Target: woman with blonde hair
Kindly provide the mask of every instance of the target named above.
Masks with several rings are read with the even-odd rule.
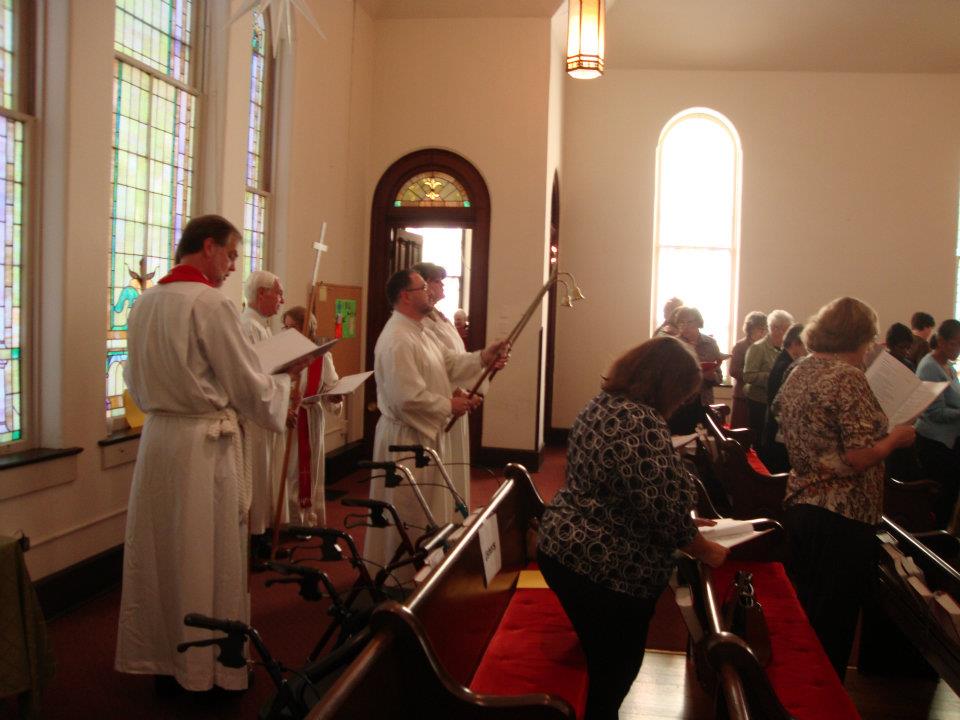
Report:
[[[868,305],[852,297],[841,297],[824,306],[807,324],[802,337],[812,355],[797,365],[784,383],[773,403],[792,467],[788,480],[783,523],[790,539],[791,553],[787,569],[805,611],[839,677],[843,680],[861,605],[875,567],[876,543],[875,530],[881,518],[885,459],[894,449],[912,445],[916,432],[907,424],[888,429],[888,420],[866,380],[862,359],[877,335],[877,315]]]
[[[627,352],[613,364],[599,394],[581,410],[570,432],[565,483],[542,514],[537,560],[548,585],[555,591],[580,640],[587,661],[589,684],[585,720],[613,720],[642,663],[648,627],[657,601],[672,572],[677,548],[716,568],[725,560],[729,550],[704,538],[690,514],[695,502],[695,488],[671,442],[666,418],[701,388],[702,374],[696,357],[682,342],[670,337],[656,337]]]

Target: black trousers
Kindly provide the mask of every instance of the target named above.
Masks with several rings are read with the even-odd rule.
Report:
[[[791,543],[787,571],[809,620],[840,679],[844,679],[860,608],[874,582],[876,569],[877,543],[874,527],[816,506],[801,504],[787,508],[782,521]]]
[[[938,441],[930,439],[918,434],[915,445],[924,474],[940,486],[934,509],[938,528],[946,528],[951,519],[960,487],[960,453]]]
[[[756,401],[748,398],[747,400],[748,412],[748,426],[753,433],[754,439],[753,444],[755,448],[760,447],[763,435],[763,431],[766,420],[767,407],[766,403]]]
[[[548,585],[557,595],[579,639],[587,661],[589,688],[584,720],[617,720],[619,709],[641,667],[649,624],[654,612],[657,598],[647,599],[637,598],[608,589],[569,569],[548,555],[538,552],[539,567]]]

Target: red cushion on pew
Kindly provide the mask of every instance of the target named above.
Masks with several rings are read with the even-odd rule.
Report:
[[[755,450],[751,447],[745,454],[748,463],[754,471],[762,475],[768,476],[772,475],[757,454]]]
[[[470,684],[470,690],[479,693],[513,696],[534,693],[546,693],[560,697],[570,703],[579,718],[583,717],[587,693],[587,674],[586,663],[577,637],[556,595],[550,589],[518,589],[514,594]]]
[[[846,720],[860,717],[856,709],[835,673],[823,648],[808,621],[782,563],[768,563],[732,561],[713,571],[713,582],[719,602],[723,602],[729,595],[734,574],[738,570],[746,570],[752,573],[756,597],[763,609],[770,633],[772,656],[766,671],[773,689],[786,709],[798,720]]]

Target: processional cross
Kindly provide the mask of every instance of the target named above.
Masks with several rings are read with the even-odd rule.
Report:
[[[280,477],[278,498],[274,516],[273,535],[271,546],[271,559],[275,559],[279,544],[280,525],[284,506],[286,502],[286,478],[288,473],[293,436],[297,431],[296,424],[292,427],[288,428],[286,444]],[[309,294],[309,298],[304,315],[303,324],[301,330],[303,335],[309,337],[309,323],[316,299],[316,291],[319,275],[319,270],[322,253],[330,249],[324,242],[327,224],[324,220],[321,229],[320,240],[311,244],[316,253],[314,269]]]

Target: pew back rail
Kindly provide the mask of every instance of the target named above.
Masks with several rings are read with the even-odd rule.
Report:
[[[515,718],[519,720],[575,720],[576,713],[570,703],[558,696],[539,691],[507,696],[470,691],[469,686],[516,592],[518,573],[532,561],[532,535],[543,510],[542,500],[523,466],[511,464],[505,470],[506,479],[488,504],[464,529],[445,557],[403,605],[391,602],[379,606],[371,621],[373,639],[308,716],[308,720],[379,720],[384,717],[449,718]],[[501,570],[486,584],[479,529],[494,516],[499,528]]]

